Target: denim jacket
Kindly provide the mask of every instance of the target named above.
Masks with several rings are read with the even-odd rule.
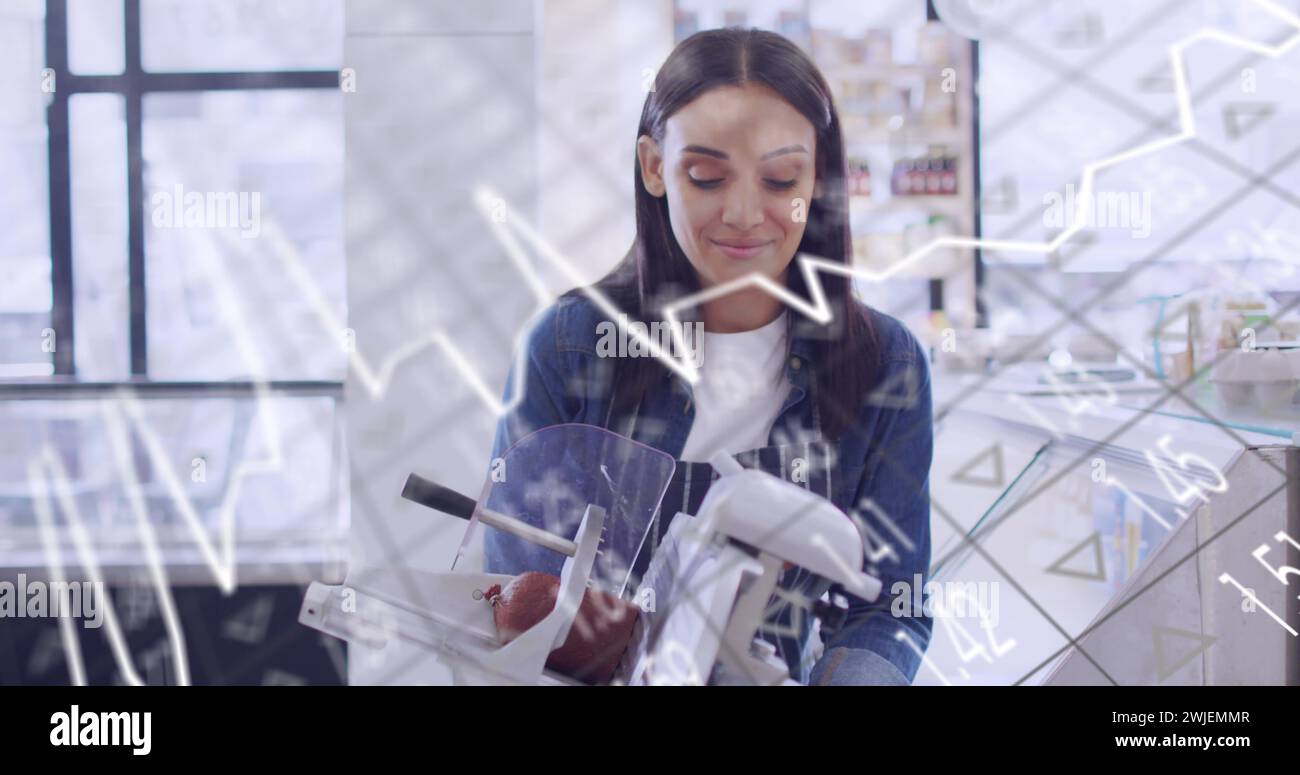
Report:
[[[811,684],[852,685],[908,684],[915,677],[934,625],[922,604],[930,560],[929,473],[934,449],[930,374],[927,353],[899,320],[863,306],[878,343],[881,361],[874,389],[864,399],[860,417],[832,447],[832,503],[853,519],[864,539],[865,569],[882,580],[882,593],[870,604],[825,581],[806,590],[814,600],[826,590],[849,601],[848,617],[838,630],[821,625],[819,633],[824,645],[820,658],[806,650],[814,619],[807,616],[795,637],[812,669],[791,665],[794,679]],[[559,423],[584,423],[609,428],[613,359],[598,357],[598,325],[607,319],[590,299],[577,294],[562,297],[539,317],[528,337],[525,374],[512,367],[504,395],[514,395],[517,380],[524,380],[522,401],[498,424],[493,453],[494,459],[527,433]],[[690,383],[669,371],[660,390],[652,389],[638,410],[630,428],[611,428],[678,458],[683,448],[694,418]],[[771,445],[819,441],[816,403],[810,396],[812,372],[817,368],[808,339],[794,333],[785,369],[791,388],[771,431]],[[502,533],[490,530],[484,539],[488,564],[508,573],[517,556]]]

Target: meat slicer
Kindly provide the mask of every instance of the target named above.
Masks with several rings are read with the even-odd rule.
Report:
[[[784,567],[797,565],[869,602],[879,597],[881,581],[863,572],[863,542],[853,522],[824,498],[762,471],[746,469],[726,454],[710,460],[718,474],[696,515],[677,513],[639,580],[632,574],[675,466],[670,456],[599,427],[570,424],[548,427],[523,438],[493,464],[493,474],[478,502],[412,474],[403,493],[407,499],[469,521],[453,570],[442,572],[358,568],[337,586],[314,581],[306,591],[298,621],[351,643],[379,649],[398,639],[426,650],[449,669],[453,684],[563,685],[581,683],[546,667],[548,656],[566,640],[588,587],[638,603],[638,617],[611,683],[624,685],[741,683],[766,685],[793,683],[786,665],[757,634]],[[494,585],[506,586],[522,570],[548,571],[560,579],[555,607],[529,629],[502,646],[486,591]],[[456,568],[477,531],[498,531],[518,548],[512,573]],[[842,615],[844,608],[818,603],[813,609],[822,617]]]

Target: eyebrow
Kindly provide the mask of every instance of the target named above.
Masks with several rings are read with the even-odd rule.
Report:
[[[683,153],[694,153],[713,157],[724,160],[728,160],[730,158],[728,154],[720,150],[698,145],[687,145],[682,150]],[[767,153],[762,156],[760,160],[765,160],[786,154],[799,152],[807,153],[807,149],[801,145],[797,145],[786,146]]]

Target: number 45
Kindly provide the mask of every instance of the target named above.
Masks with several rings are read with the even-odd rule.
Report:
[[[1207,503],[1209,499],[1205,494],[1206,490],[1220,494],[1228,489],[1227,480],[1217,468],[1206,459],[1194,453],[1177,454],[1170,448],[1171,436],[1167,433],[1159,439],[1157,446],[1163,454],[1163,459],[1157,456],[1150,450],[1145,450],[1145,456],[1159,478],[1169,492],[1181,504],[1196,497]],[[1212,474],[1217,481],[1212,484],[1206,484],[1188,479],[1184,474],[1192,474],[1194,466]],[[1169,465],[1166,460],[1176,463],[1178,468]]]
[[[1259,562],[1285,585],[1289,584],[1287,576],[1296,575],[1300,576],[1300,569],[1290,566],[1283,566],[1279,568],[1274,568],[1263,558],[1271,547],[1266,544],[1262,544],[1252,554]],[[1285,541],[1300,550],[1300,545],[1285,532],[1278,532],[1273,538],[1280,543]]]

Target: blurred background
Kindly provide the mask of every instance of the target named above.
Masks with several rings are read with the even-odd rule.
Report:
[[[1286,587],[1251,550],[1294,526],[1300,283],[1297,1],[752,0],[7,0],[0,9],[0,575],[103,580],[111,589],[117,622],[70,640],[53,619],[0,620],[0,683],[441,683],[447,676],[418,649],[351,647],[296,623],[304,585],[365,568],[446,569],[464,526],[399,499],[411,470],[468,493],[481,490],[510,356],[533,314],[565,289],[600,276],[624,254],[633,237],[632,170],[637,119],[654,72],[675,44],[699,29],[739,25],[776,30],[806,49],[828,77],[846,131],[858,295],[905,322],[932,351],[938,440],[932,481],[935,577],[1001,588],[999,620],[942,616],[917,683],[1108,682],[1149,683],[1286,682]],[[1278,616],[1242,619],[1241,593],[1213,580],[1228,571]],[[1070,218],[1088,193],[1097,200],[1089,223]],[[1210,28],[1222,39],[1182,43]]]

